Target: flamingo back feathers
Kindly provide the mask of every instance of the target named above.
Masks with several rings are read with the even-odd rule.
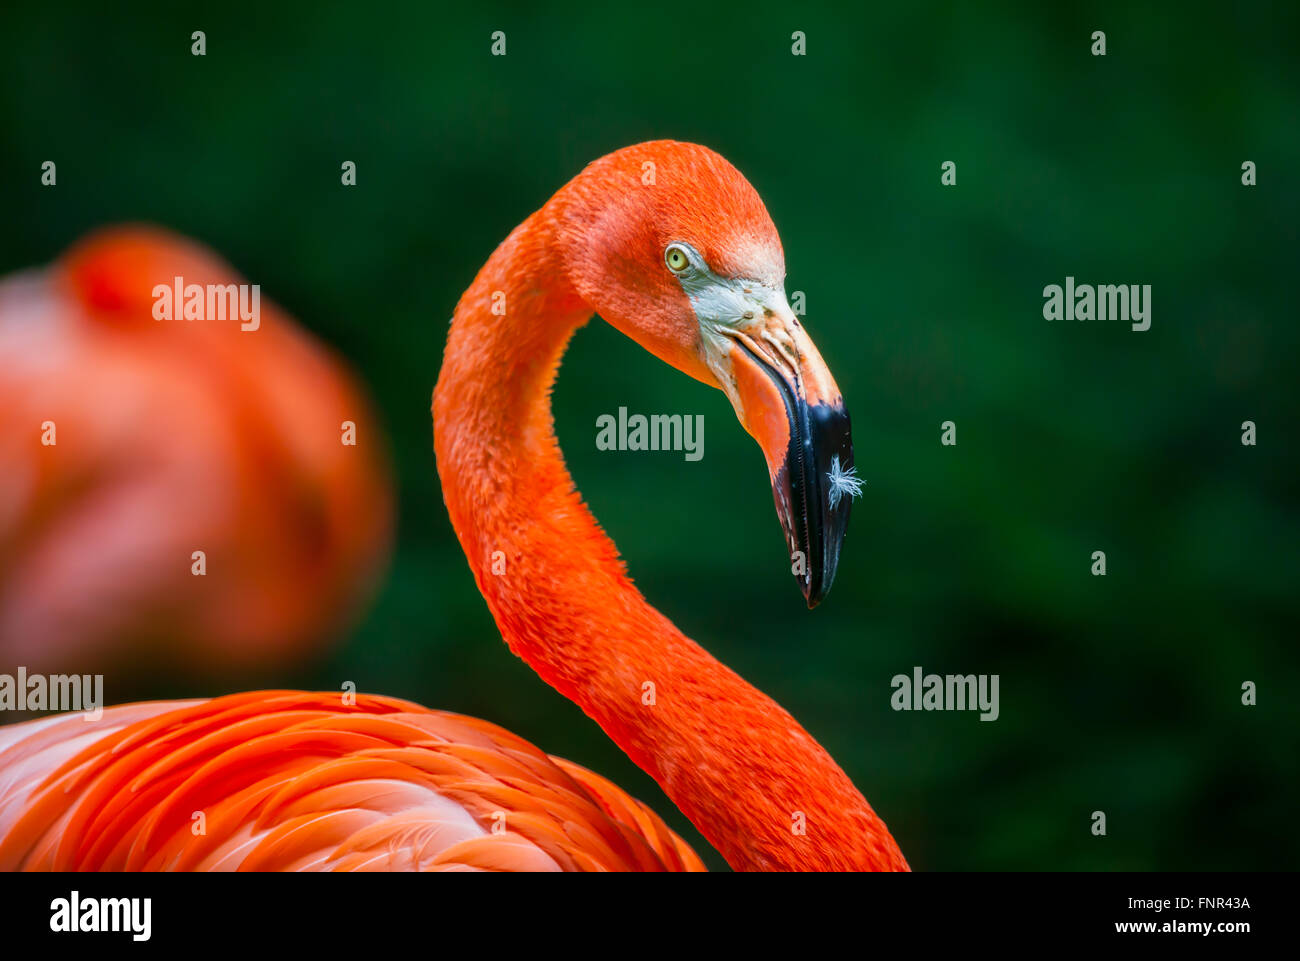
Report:
[[[340,694],[279,691],[241,694],[203,701],[136,704],[108,709],[96,722],[69,714],[0,729],[0,870],[474,870],[505,871],[704,870],[698,856],[648,808],[580,766],[550,757],[504,729],[466,716],[430,710],[400,699],[361,695],[348,707]]]

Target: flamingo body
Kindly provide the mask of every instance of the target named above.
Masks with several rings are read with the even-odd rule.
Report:
[[[243,279],[203,247],[157,228],[119,226],[80,241],[51,268],[14,275],[0,282],[0,588],[0,662],[38,672],[116,672],[148,663],[176,673],[231,676],[296,664],[345,624],[368,595],[389,548],[392,500],[383,440],[360,391],[341,364],[264,297],[256,330],[242,330],[240,319],[154,319],[156,286],[240,284]],[[342,444],[344,421],[355,424],[357,445]],[[195,574],[195,552],[202,552],[202,574]]]
[[[907,864],[887,827],[823,747],[789,713],[673,626],[630,582],[615,547],[577,494],[555,438],[549,395],[571,334],[595,313],[679,370],[723,390],[762,449],[797,581],[810,607],[821,601],[832,583],[856,485],[848,413],[827,366],[785,298],[783,249],[761,199],[737,169],[706,147],[667,141],[635,145],[595,161],[514,230],[489,259],[457,305],[433,402],[436,456],[451,524],[505,641],[540,677],[582,708],[651,777],[734,868],[761,870],[907,870]],[[336,696],[270,692],[197,703],[128,706],[91,725],[79,718],[34,723],[0,734],[0,867],[171,868],[700,868],[700,861],[648,809],[593,774],[548,756],[492,725],[374,696],[343,707]],[[191,830],[199,812],[207,835]]]
[[[354,705],[343,705],[341,695],[281,691],[239,694],[206,701],[141,703],[111,708],[97,721],[65,715],[0,729],[0,870],[442,870],[589,871],[612,870],[704,870],[697,856],[653,812],[600,777],[538,749],[494,724],[389,698],[357,695]]]

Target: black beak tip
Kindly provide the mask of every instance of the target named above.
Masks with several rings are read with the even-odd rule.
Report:
[[[828,549],[820,569],[814,568],[806,578],[800,579],[800,587],[810,611],[820,605],[828,595],[833,584],[837,567],[840,544],[836,543]],[[838,529],[843,532],[843,525]]]
[[[848,413],[841,403],[832,405],[793,406],[791,450],[774,486],[778,511],[790,542],[799,545],[805,560],[805,567],[795,573],[809,610],[815,608],[825,599],[834,581],[853,501],[853,450]]]
[[[763,368],[782,395],[789,426],[789,441],[784,461],[773,477],[773,495],[794,563],[792,568],[810,610],[822,603],[834,580],[853,499],[861,485],[854,475],[850,417],[842,399],[808,403],[801,386],[742,343],[742,349]]]

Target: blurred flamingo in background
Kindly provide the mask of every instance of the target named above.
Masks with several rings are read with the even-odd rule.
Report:
[[[239,318],[192,320],[155,318],[155,286],[241,284],[232,269],[199,245],[156,228],[126,227],[100,231],[78,244],[51,268],[14,275],[0,282],[0,587],[0,663],[5,671],[135,671],[154,667],[202,676],[287,668],[348,624],[370,592],[389,549],[392,498],[382,438],[360,391],[343,366],[287,316],[263,300],[257,330],[243,330]],[[343,421],[355,423],[356,446],[343,444]]]
[[[433,405],[438,464],[449,514],[474,576],[509,646],[560,692],[581,706],[660,786],[735,869],[907,869],[892,836],[842,770],[789,714],[681,633],[636,591],[608,539],[575,492],[553,432],[549,395],[566,343],[594,311],[672,366],[727,392],[742,423],[762,447],[797,581],[811,607],[830,589],[856,486],[848,415],[833,378],[784,297],[784,252],[757,192],[728,162],[702,146],[660,141],[620,150],[590,165],[503,241],[457,305]],[[110,709],[97,723],[68,715],[0,729],[0,868],[157,869],[699,869],[701,861],[651,811],[608,782],[484,722],[383,698],[259,691],[202,702],[139,704]]]

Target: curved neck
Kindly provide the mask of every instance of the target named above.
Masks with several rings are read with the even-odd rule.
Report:
[[[907,868],[887,829],[831,757],[789,714],[677,630],[630,584],[616,550],[577,495],[554,436],[549,393],[569,338],[593,313],[567,282],[555,250],[552,202],[515,230],[490,258],[457,306],[433,403],[437,461],[450,518],[477,582],[508,645],[548,683],[581,707],[649,775],[735,869],[850,870]]]

